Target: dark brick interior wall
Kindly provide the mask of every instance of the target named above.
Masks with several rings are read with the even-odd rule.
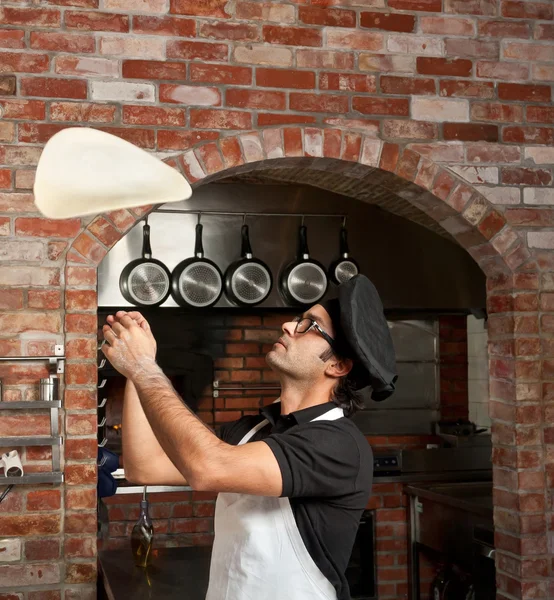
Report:
[[[449,315],[439,317],[439,345],[440,367],[440,407],[441,419],[446,420],[467,419],[469,414],[468,395],[468,362],[467,339],[467,319],[465,315]]]
[[[187,313],[166,309],[155,311],[143,310],[158,340],[158,357],[160,362],[185,349],[197,354],[210,356],[213,361],[213,379],[219,382],[220,387],[273,387],[278,385],[277,379],[265,362],[265,356],[279,336],[282,323],[296,314],[295,310],[276,312],[261,311],[257,314],[247,313],[240,310],[216,310]],[[443,419],[468,418],[467,355],[467,334],[466,317],[462,315],[439,316],[439,352],[440,412]],[[260,390],[220,390],[217,399],[211,396],[211,380],[207,380],[203,394],[198,397],[197,412],[208,425],[215,427],[248,414],[257,414],[258,410],[278,395],[278,389]],[[102,308],[99,312],[99,326],[103,323],[109,311]],[[119,409],[115,409],[111,421],[120,417]]]

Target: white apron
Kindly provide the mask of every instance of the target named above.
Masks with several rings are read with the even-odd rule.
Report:
[[[296,523],[289,499],[232,493],[220,493],[216,502],[215,519],[215,538],[212,552],[209,585],[206,600],[337,600],[336,589],[321,572],[306,548]],[[343,409],[335,407],[313,420],[335,420],[344,416]],[[247,433],[239,444],[244,444],[269,422],[264,420]]]

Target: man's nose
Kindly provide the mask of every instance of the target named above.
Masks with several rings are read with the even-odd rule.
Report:
[[[294,334],[294,332],[296,324],[294,321],[289,321],[282,324],[282,331],[288,334],[291,338]]]

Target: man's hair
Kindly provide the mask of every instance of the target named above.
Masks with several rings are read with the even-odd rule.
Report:
[[[363,400],[360,395],[355,389],[351,380],[348,374],[338,380],[332,392],[332,402],[343,409],[346,417],[350,417],[365,407]],[[334,356],[340,360],[344,360],[346,357],[340,355],[330,347],[319,357],[325,362],[329,360]]]

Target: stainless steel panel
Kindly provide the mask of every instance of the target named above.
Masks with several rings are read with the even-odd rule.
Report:
[[[416,541],[442,554],[447,562],[464,566],[470,570],[473,557],[473,532],[475,527],[492,528],[492,517],[481,516],[453,506],[446,504],[441,501],[435,501],[419,496],[420,508],[416,512],[416,517],[418,521]]]
[[[390,322],[389,327],[396,353],[396,358],[397,362],[429,361],[434,362],[438,361],[437,352],[438,324],[435,320],[403,320]]]
[[[416,363],[412,364],[401,363],[397,363],[397,367],[398,379],[395,393],[386,401],[386,405],[381,402],[372,401],[368,396],[366,399],[366,409],[375,411],[382,410],[385,405],[389,409],[416,408],[433,410],[438,408],[438,384],[435,372],[435,364]]]
[[[51,421],[51,429],[52,437],[55,439],[59,438],[58,434],[59,432],[59,412],[58,408],[53,408],[50,413]],[[61,458],[60,453],[60,444],[56,444],[52,446],[52,465],[53,471],[59,471],[60,469]]]
[[[0,437],[0,446],[6,447],[9,446],[50,446],[61,445],[62,441],[62,437],[44,436],[38,436],[34,437],[28,436],[22,437]]]
[[[433,420],[438,420],[439,416],[438,410],[424,410],[418,409],[412,410],[408,409],[396,410],[390,409],[387,403],[393,400],[394,395],[382,404],[382,408],[378,410],[374,410],[368,409],[357,412],[352,419],[361,431],[366,435],[396,435],[427,434],[431,434],[431,424]],[[413,397],[412,403],[417,402],[417,398]]]
[[[158,485],[147,485],[147,494],[166,492],[171,492],[192,491],[192,488],[189,486],[180,486]],[[143,494],[144,486],[131,485],[127,486],[123,485],[119,485],[116,491],[116,495]]]
[[[64,480],[64,474],[59,472],[56,473],[52,472],[46,472],[42,473],[37,473],[27,474],[20,477],[11,476],[9,477],[0,477],[0,481],[2,485],[17,484],[31,484],[54,483],[62,483]]]
[[[478,266],[462,248],[418,225],[357,200],[306,186],[261,186],[226,184],[208,184],[196,190],[190,201],[168,205],[167,208],[182,208],[188,210],[223,210],[240,212],[297,212],[307,214],[329,213],[348,216],[349,241],[351,254],[359,263],[361,271],[371,279],[380,291],[385,308],[438,310],[443,309],[461,310],[485,306],[485,278]],[[273,291],[259,308],[275,308],[286,306],[276,284],[280,272],[295,258],[300,217],[249,217],[248,221],[254,254],[269,265],[275,280]],[[193,255],[195,215],[154,213],[150,217],[153,256],[172,269],[182,260]],[[120,273],[127,263],[141,255],[142,229],[140,223],[115,245],[99,266],[99,306],[129,306],[120,293],[118,284]],[[223,270],[239,257],[242,214],[234,216],[203,215],[205,254]],[[310,254],[327,268],[338,256],[338,244],[341,219],[336,217],[306,217]],[[215,306],[232,306],[224,294]],[[177,306],[171,298],[164,303],[164,307]]]
[[[492,469],[492,465],[491,458],[492,452],[490,447],[472,447],[468,448],[446,448],[419,450],[402,450],[402,473],[419,472],[432,472],[466,470],[474,470],[479,469],[488,470]]]
[[[395,392],[385,403],[373,401],[370,396],[371,390],[367,389],[361,392],[366,409],[354,415],[353,419],[364,434],[421,434],[432,433],[432,423],[438,421],[440,417],[439,405],[440,397],[438,370],[438,321],[430,320],[388,321],[396,354],[398,379]]]
[[[46,409],[61,408],[61,400],[54,400],[52,401],[29,401],[7,402],[0,402],[0,410],[17,410],[21,409],[25,410],[34,409]]]
[[[490,481],[492,477],[492,471],[481,470],[464,471],[431,473],[415,473],[396,475],[374,476],[373,483],[406,483],[435,482],[461,482]]]

